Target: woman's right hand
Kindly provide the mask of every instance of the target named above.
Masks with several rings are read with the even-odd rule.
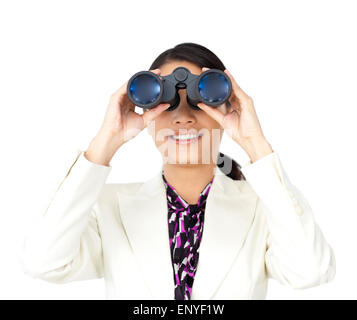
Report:
[[[102,125],[98,133],[93,139],[85,153],[86,158],[90,161],[102,165],[109,166],[112,158],[121,145],[122,145],[136,136],[153,120],[170,106],[170,104],[160,104],[154,108],[146,111],[141,115],[135,112],[135,106],[130,100],[127,95],[127,88],[128,80],[111,96]],[[150,71],[156,74],[160,75],[160,69],[150,70]]]

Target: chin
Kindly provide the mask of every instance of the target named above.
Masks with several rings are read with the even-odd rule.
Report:
[[[178,155],[175,157],[168,157],[169,161],[168,162],[169,164],[188,165],[193,165],[202,164],[202,160],[201,157],[186,155]]]

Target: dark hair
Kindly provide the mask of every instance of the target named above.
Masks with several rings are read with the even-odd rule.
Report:
[[[226,69],[224,65],[220,59],[211,51],[205,47],[201,45],[194,43],[190,43],[182,43],[161,53],[154,61],[150,66],[149,70],[151,70],[159,68],[166,63],[176,60],[183,61],[187,61],[195,64],[201,68],[205,67],[213,69],[213,68],[218,69],[223,71]],[[220,161],[217,161],[217,165],[224,174],[234,180],[246,180],[243,174],[240,169],[241,167],[237,162],[223,153],[219,152],[219,157]],[[225,164],[232,163],[232,168],[229,168],[229,170],[225,170]]]

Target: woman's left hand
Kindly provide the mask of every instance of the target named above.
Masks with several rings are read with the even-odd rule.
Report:
[[[232,93],[229,99],[231,106],[226,110],[225,103],[218,107],[212,107],[204,104],[201,102],[196,105],[198,106],[221,125],[230,137],[242,147],[246,151],[252,162],[253,162],[273,152],[272,148],[264,136],[254,106],[252,98],[249,96],[240,88],[235,80],[228,70],[223,71],[228,75],[232,83]],[[202,68],[202,72],[210,69],[208,68]]]

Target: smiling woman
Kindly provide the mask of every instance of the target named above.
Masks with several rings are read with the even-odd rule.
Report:
[[[213,108],[201,102],[194,109],[188,102],[185,88],[178,90],[179,101],[177,108],[169,110],[170,104],[162,103],[140,114],[135,112],[135,106],[127,96],[127,82],[111,97],[102,126],[86,151],[78,150],[55,195],[41,219],[25,237],[23,256],[24,271],[33,277],[57,283],[105,277],[108,299],[174,299],[178,300],[215,299],[265,299],[268,279],[273,278],[292,288],[307,288],[331,281],[335,274],[335,259],[333,251],[316,222],[312,209],[301,191],[292,184],[277,154],[264,137],[252,100],[239,86],[233,77],[214,53],[199,44],[183,43],[160,54],[150,67],[150,71],[161,76],[169,74],[180,65],[198,76],[210,67],[224,71],[232,82],[232,93],[227,103]],[[146,182],[106,184],[106,180],[111,170],[110,161],[119,148],[134,137],[146,127],[163,159],[162,168]],[[224,131],[248,154],[250,161],[242,166],[218,151]]]
[[[200,109],[194,110],[190,107],[186,100],[186,89],[182,89],[178,91],[180,100],[180,104],[178,108],[170,112],[163,113],[155,122],[155,131],[149,131],[162,155],[167,158],[169,163],[202,163],[206,164],[207,169],[216,165],[229,177],[234,180],[245,180],[244,176],[240,170],[241,166],[234,160],[218,151],[223,131],[222,127],[211,117]],[[210,50],[200,45],[192,43],[183,43],[161,53],[154,61],[149,68],[151,70],[159,69],[158,74],[164,76],[171,73],[176,67],[181,66],[186,67],[192,74],[201,75],[202,68],[206,67],[223,71],[226,69],[221,60]],[[165,132],[167,128],[171,129],[178,139],[172,142],[176,144],[176,148],[173,147],[170,139],[163,139],[164,134],[159,134],[160,131]],[[202,136],[202,138],[191,140],[181,136],[188,133]],[[231,105],[229,99],[227,102],[218,108],[224,112],[227,112]],[[187,145],[190,144],[190,148],[183,148],[179,145]],[[170,133],[168,137],[173,136]],[[156,137],[159,141],[155,140]]]

